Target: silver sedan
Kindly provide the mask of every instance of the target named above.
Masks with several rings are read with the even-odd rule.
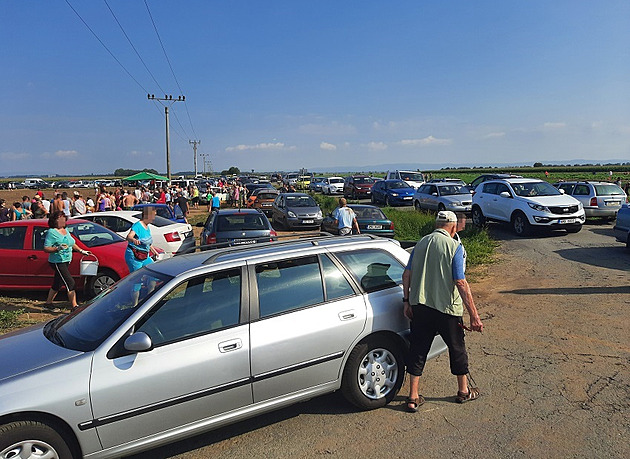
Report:
[[[466,187],[458,184],[453,184],[446,182],[444,183],[427,183],[418,188],[414,195],[413,199],[414,207],[418,210],[425,209],[434,211],[449,210],[455,212],[471,213],[472,204],[472,195]]]

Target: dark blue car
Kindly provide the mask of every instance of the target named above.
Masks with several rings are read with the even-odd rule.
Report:
[[[383,203],[388,206],[411,205],[413,204],[413,196],[415,192],[415,189],[402,180],[392,179],[394,180],[381,180],[375,183],[372,187],[372,191],[371,200],[372,204]]]
[[[174,222],[183,223],[187,223],[187,222],[180,207],[176,205],[172,208],[166,204],[161,204],[154,203],[150,204],[137,204],[131,209],[141,211],[145,207],[151,207],[155,208],[157,215],[161,217],[165,218]]]

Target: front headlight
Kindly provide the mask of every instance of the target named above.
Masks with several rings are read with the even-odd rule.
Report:
[[[394,197],[398,197],[398,193],[392,193],[390,194]]]
[[[323,215],[321,210],[317,212],[316,217],[318,218],[322,218],[322,214]]]
[[[449,205],[451,207],[457,206],[461,206],[464,205],[460,202],[456,201],[452,201]]]
[[[541,212],[545,212],[550,213],[549,209],[545,206],[539,204],[528,202],[528,205],[533,209]]]
[[[582,210],[583,208],[583,204],[582,202],[578,202],[578,210]]]
[[[294,212],[290,211],[288,211],[287,214],[290,218],[296,218],[296,214]]]

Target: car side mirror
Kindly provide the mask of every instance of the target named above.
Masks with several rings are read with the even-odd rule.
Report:
[[[149,351],[153,348],[153,344],[151,338],[144,332],[140,332],[133,333],[133,334],[124,340],[124,346],[125,350],[136,353],[137,352],[144,352]]]
[[[565,194],[565,190],[563,189],[559,189],[559,191],[561,194]]]
[[[502,192],[498,195],[505,198],[511,198],[511,196],[509,192],[505,191]]]
[[[439,195],[435,192],[430,194],[433,196],[437,196]]]

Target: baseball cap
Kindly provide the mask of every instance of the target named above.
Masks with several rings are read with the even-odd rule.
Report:
[[[457,217],[455,213],[451,211],[439,211],[436,218],[436,222],[457,222]]]

